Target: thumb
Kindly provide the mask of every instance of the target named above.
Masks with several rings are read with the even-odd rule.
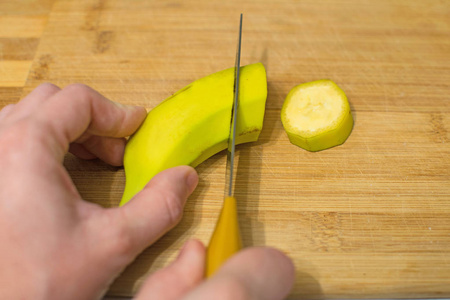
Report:
[[[184,166],[180,166],[174,168],[168,169],[158,174],[148,183],[144,189],[140,192],[129,202],[123,206],[107,211],[112,214],[111,218],[115,224],[112,229],[119,231],[115,234],[120,238],[114,239],[118,242],[113,242],[113,248],[124,254],[135,256],[158,239],[177,224],[181,219],[183,212],[184,205],[188,197],[194,190],[198,182],[198,177],[196,172],[192,167]]]
[[[144,283],[138,293],[136,300],[151,299],[159,299],[172,300],[179,299],[203,281],[206,250],[202,243],[196,240],[191,240],[186,242],[176,260],[164,269],[159,270],[150,276]]]

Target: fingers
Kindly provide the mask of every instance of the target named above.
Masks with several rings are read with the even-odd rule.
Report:
[[[81,144],[76,143],[72,143],[69,147],[69,152],[73,154],[79,158],[86,160],[89,160],[98,158],[97,156],[93,154],[89,151]]]
[[[284,299],[289,293],[295,278],[295,270],[292,262],[289,258],[279,251],[271,248],[247,248],[229,259],[217,273],[210,279],[201,284],[200,286],[191,292],[183,299],[187,300],[196,299],[233,299],[237,300],[244,299]]]
[[[44,102],[45,102],[52,96],[59,92],[61,89],[57,86],[50,83],[43,83],[37,87],[17,104],[17,109],[21,111],[23,114],[28,113],[33,113],[41,107]]]
[[[154,299],[159,299],[172,300],[179,299],[196,286],[203,280],[205,263],[205,248],[201,242],[194,240],[186,242],[177,259],[167,267],[156,272],[148,278],[141,288],[135,300]]]
[[[126,138],[120,138],[100,137],[94,135],[89,138],[82,143],[72,143],[69,148],[69,152],[70,152],[80,158],[84,159],[88,159],[99,158],[105,162],[111,165],[116,166],[123,166],[123,161],[124,151],[126,143]]]
[[[13,121],[25,117],[34,114],[42,105],[46,101],[60,90],[60,88],[52,84],[48,83],[43,83],[37,87],[29,94],[19,102],[17,104],[11,105],[6,106],[0,113],[0,119],[2,119],[11,113]]]
[[[38,124],[44,124],[47,130],[51,133],[50,137],[55,139],[59,148],[61,157],[67,150],[70,143],[76,140],[86,132],[93,135],[112,137],[125,137],[130,135],[135,132],[145,118],[146,112],[144,108],[138,107],[127,106],[112,102],[87,86],[79,84],[75,84],[67,87],[50,97],[46,102],[42,104],[40,110],[35,115],[38,120]]]
[[[123,206],[105,211],[109,219],[109,223],[115,226],[111,227],[113,238],[109,238],[105,243],[106,247],[110,248],[113,253],[121,253],[125,255],[130,255],[132,258],[158,239],[165,233],[176,225],[181,219],[184,205],[188,196],[192,193],[196,186],[198,181],[198,177],[196,172],[193,168],[186,166],[180,166],[163,171],[155,176],[143,190],[139,193],[129,202]]]
[[[87,86],[79,84],[70,85],[62,90],[53,84],[47,83],[40,85],[16,105],[9,105],[0,111],[0,121],[17,121],[23,118],[27,118],[25,122],[36,128],[42,133],[39,138],[44,148],[51,148],[53,155],[58,155],[59,161],[69,148],[76,155],[82,158],[89,159],[97,157],[112,165],[119,166],[123,164],[123,154],[126,141],[122,138],[135,132],[147,115],[144,108],[127,106],[112,102]],[[69,145],[81,136],[85,137],[80,145]]]

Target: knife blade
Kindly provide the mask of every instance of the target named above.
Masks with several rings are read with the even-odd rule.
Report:
[[[234,96],[231,114],[230,131],[228,141],[227,157],[226,174],[226,181],[225,196],[232,196],[233,192],[233,187],[235,151],[236,127],[236,119],[239,103],[239,89],[240,67],[241,46],[242,34],[242,13],[240,19],[239,33],[236,54],[235,62],[234,89]]]
[[[242,248],[242,244],[238,220],[236,199],[233,195],[233,187],[235,171],[235,146],[237,122],[237,118],[239,106],[239,91],[241,44],[242,36],[242,26],[243,14],[240,14],[240,20],[238,40],[235,63],[234,86],[233,101],[231,113],[230,130],[228,141],[225,188],[225,196],[222,208],[214,231],[207,250],[206,271],[206,277],[213,275],[227,259]]]

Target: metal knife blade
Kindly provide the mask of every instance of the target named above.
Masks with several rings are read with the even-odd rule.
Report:
[[[242,34],[242,25],[243,15],[241,12],[240,17],[240,22],[238,40],[236,54],[235,64],[234,85],[234,96],[231,114],[230,131],[228,141],[227,161],[226,168],[226,175],[225,196],[232,196],[233,194],[234,170],[235,150],[236,130],[237,116],[239,105],[239,89],[240,67],[241,46]]]
[[[242,240],[239,227],[236,198],[232,196],[233,192],[234,165],[235,155],[235,145],[237,122],[239,103],[239,86],[240,64],[241,39],[242,33],[242,13],[240,19],[239,35],[238,46],[236,55],[234,83],[234,94],[231,114],[230,129],[228,140],[227,166],[226,171],[226,182],[225,195],[222,208],[208,247],[206,257],[206,264],[205,273],[206,277],[212,276],[220,267],[225,261],[242,248]]]

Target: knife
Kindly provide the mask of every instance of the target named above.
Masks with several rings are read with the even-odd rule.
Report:
[[[233,184],[235,161],[235,145],[237,121],[237,117],[239,106],[239,87],[240,65],[242,30],[242,22],[243,16],[241,13],[235,64],[234,87],[234,97],[232,106],[228,144],[226,171],[225,192],[225,197],[221,211],[207,250],[206,267],[206,277],[212,276],[227,259],[242,248],[242,242],[240,233],[238,220],[236,199],[233,195]]]

